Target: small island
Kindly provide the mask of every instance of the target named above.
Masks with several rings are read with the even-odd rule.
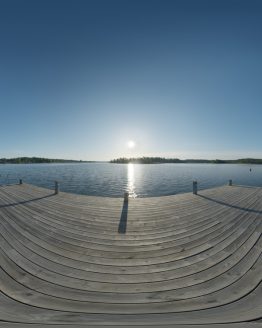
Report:
[[[110,163],[123,164],[133,163],[138,164],[152,164],[173,163],[184,163],[203,164],[207,163],[216,164],[262,164],[262,159],[247,158],[232,160],[223,160],[217,159],[213,160],[201,159],[187,159],[183,160],[176,158],[151,157],[147,157],[129,158],[122,157],[120,158],[114,159],[110,161]]]
[[[23,164],[50,163],[84,163],[89,162],[91,161],[73,160],[57,159],[53,159],[38,157],[19,157],[15,158],[0,158],[0,164]]]

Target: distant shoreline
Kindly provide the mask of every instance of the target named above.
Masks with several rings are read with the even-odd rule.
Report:
[[[119,164],[127,164],[131,163],[138,164],[158,164],[173,163],[177,164],[181,163],[198,164],[262,164],[262,159],[246,158],[239,159],[233,160],[223,160],[217,159],[213,160],[201,159],[189,159],[181,160],[177,158],[170,159],[166,158],[156,157],[140,157],[138,158],[121,158],[115,159],[110,161],[110,163]]]
[[[0,164],[39,164],[63,163],[86,163],[97,162],[95,161],[91,161],[73,160],[57,159],[53,159],[37,157],[19,157],[15,158],[8,158],[10,159],[4,158],[0,158]]]
[[[217,159],[213,160],[201,159],[187,159],[183,160],[176,158],[147,157],[131,158],[124,158],[126,157],[114,159],[110,161],[95,161],[73,160],[59,159],[55,159],[36,157],[18,157],[16,158],[0,158],[0,164],[52,164],[59,163],[63,164],[70,163],[104,163],[123,164],[127,164],[131,163],[136,164],[168,164],[166,163],[181,164],[185,163],[192,164],[249,164],[247,165],[256,164],[262,164],[262,159],[249,158],[245,158],[233,160],[225,160]]]

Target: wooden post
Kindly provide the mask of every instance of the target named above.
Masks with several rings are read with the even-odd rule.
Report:
[[[197,181],[193,181],[193,194],[197,195]]]
[[[22,179],[19,179],[19,183],[21,186],[23,182]]]
[[[55,194],[58,194],[59,190],[59,188],[58,181],[55,181]]]
[[[128,202],[129,194],[129,192],[125,192],[124,195],[124,202]]]
[[[230,179],[229,182],[229,186],[232,186],[232,179]]]

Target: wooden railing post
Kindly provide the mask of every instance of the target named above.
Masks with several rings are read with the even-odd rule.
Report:
[[[197,181],[193,181],[193,194],[197,195]]]
[[[125,192],[124,195],[124,201],[127,202],[128,202],[129,194],[129,192]]]
[[[232,179],[230,179],[229,182],[229,186],[232,186]]]
[[[58,194],[59,190],[59,186],[58,181],[55,181],[55,194]]]

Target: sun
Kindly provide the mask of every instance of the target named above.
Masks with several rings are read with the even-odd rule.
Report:
[[[128,148],[132,149],[133,148],[134,148],[136,144],[135,143],[133,140],[129,140],[127,144]]]

